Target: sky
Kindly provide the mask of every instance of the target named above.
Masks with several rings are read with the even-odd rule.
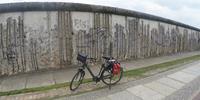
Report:
[[[133,10],[150,14],[166,18],[170,19],[186,24],[199,28],[200,28],[200,0],[0,0],[0,3],[20,2],[62,2],[67,2],[80,3],[91,4],[100,5],[109,6]]]

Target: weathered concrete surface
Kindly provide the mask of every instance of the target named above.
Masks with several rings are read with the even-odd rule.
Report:
[[[82,94],[74,96],[64,97],[59,98],[56,100],[81,100],[87,98],[87,100],[100,99],[107,100],[111,99],[112,100],[122,98],[120,99],[125,98],[128,100],[135,100],[132,98],[136,98],[136,100],[140,99],[143,100],[190,100],[196,96],[193,95],[197,93],[195,92],[199,92],[200,86],[199,88],[200,80],[200,76],[195,75],[193,79],[194,80],[188,80],[188,82],[187,83],[175,84],[173,83],[179,83],[181,82],[177,80],[180,78],[176,77],[173,79],[169,79],[168,76],[178,74],[181,72],[183,75],[183,73],[188,74],[182,71],[185,70],[189,70],[194,69],[193,72],[196,68],[199,72],[200,69],[197,69],[197,65],[199,65],[200,63],[199,61],[193,63],[184,65],[186,68],[180,69],[176,69],[176,71],[171,73],[160,73],[165,75],[161,76],[159,74],[157,77],[153,78],[148,78],[140,80],[137,80],[141,82],[134,81],[130,82],[129,82],[125,84],[121,84],[117,86],[112,88],[111,90],[107,89],[97,90],[99,91],[94,91],[87,93]],[[167,80],[171,80],[166,83],[164,83],[159,81],[164,79]],[[170,82],[172,82],[172,84],[167,84]],[[177,86],[178,88],[173,88]]]
[[[187,83],[194,79],[196,77],[194,75],[186,73],[180,71],[180,72],[175,73],[168,76],[168,77],[179,81],[185,83]]]
[[[0,13],[0,24],[0,75],[6,75],[15,74],[23,72],[35,71],[43,69],[49,69],[53,68],[55,69],[68,67],[73,64],[77,64],[76,56],[78,52],[89,55],[89,57],[94,57],[98,59],[98,61],[102,61],[101,56],[112,56],[120,60],[134,59],[143,58],[166,55],[189,51],[200,50],[200,30],[196,28],[180,23],[171,20],[137,12],[121,9],[108,7],[79,4],[68,3],[17,3],[15,4],[4,4],[0,5]],[[28,9],[24,8],[28,7]]]
[[[53,78],[53,74],[51,73],[45,73],[47,74],[35,75],[34,75],[27,77],[26,88],[37,87],[41,86],[45,86],[55,84],[55,82]]]
[[[200,74],[199,71],[198,73],[196,69],[194,70],[188,69],[190,70],[186,69],[181,71],[183,71],[183,72],[191,74],[196,76],[200,75]]]
[[[128,83],[120,84],[112,86],[112,88],[111,90],[107,88],[102,89],[95,91],[85,93],[77,95],[70,96],[64,97],[59,98],[59,100],[108,100],[115,99],[116,96],[120,97],[118,98],[128,95],[132,93],[127,91],[128,88],[132,88],[141,85],[145,88],[144,84],[145,85],[152,82],[158,82],[160,79],[167,78],[168,75],[171,74],[181,71],[185,70],[185,68],[190,70],[190,69],[186,67],[190,67],[192,69],[197,69],[197,65],[199,65],[200,63],[199,61],[197,61],[192,63],[183,65],[182,66],[175,69],[171,70],[161,73],[139,80],[133,81],[129,81]],[[199,76],[194,76],[199,78],[196,78],[194,80],[187,84],[183,83],[185,85],[180,88],[174,88],[177,91],[172,94],[166,97],[165,95],[165,99],[170,100],[192,100],[188,98],[192,98],[194,97],[193,95],[196,90],[199,90],[200,78]],[[40,99],[43,97],[51,97],[59,95],[66,95],[66,89],[62,88],[63,89],[59,89],[48,91],[48,93],[45,92],[39,93],[24,94],[9,96],[4,96],[0,97],[0,100],[11,99],[11,100],[16,99],[25,99],[27,100],[32,98],[36,99]],[[135,100],[139,99],[141,99],[143,98],[133,95],[129,98],[123,97],[127,99],[138,98]],[[173,88],[167,84],[161,83],[167,87],[169,87]],[[151,97],[148,98],[148,100],[151,100],[151,98],[154,100],[157,98]],[[179,82],[178,80],[172,79],[173,80],[177,82]],[[40,76],[40,74],[45,74],[44,72],[37,75]],[[148,88],[150,89],[156,92],[154,89]],[[84,87],[86,86],[82,86],[82,88]],[[176,87],[176,84],[172,84],[175,85]],[[129,97],[130,97],[130,96],[126,96]]]
[[[110,99],[105,97],[104,99],[104,97],[102,98],[95,99],[98,100],[110,100]]]
[[[7,79],[4,79],[0,85],[0,90],[3,91],[9,91],[13,90],[24,89],[26,85],[26,79],[27,81],[26,77],[27,79],[26,75],[22,75],[21,77],[20,75],[20,79],[18,76],[11,77]]]
[[[4,79],[5,78],[1,78],[0,81],[0,88],[3,86],[1,85]]]
[[[123,92],[119,92],[108,96],[109,99],[112,100],[140,100],[142,99],[134,95],[127,91],[121,91]]]
[[[77,69],[73,68],[75,69],[69,69],[69,71],[65,70],[58,71],[52,72],[53,76],[53,78],[55,81],[55,83],[59,83],[70,82],[72,77],[72,75],[74,75],[77,71]]]
[[[141,100],[159,100],[164,98],[164,96],[160,94],[159,94],[155,91],[152,90],[152,89],[145,87],[141,85],[137,86],[131,88],[129,88],[126,90],[137,96],[141,98],[143,99]]]
[[[130,10],[123,9],[111,7],[102,6],[92,5],[85,4],[73,3],[54,2],[53,2],[28,2],[24,3],[12,3],[4,4],[0,6],[0,11],[1,13],[10,12],[28,11],[63,11],[67,10],[74,11],[91,12],[97,12],[113,14],[128,16],[134,16],[140,18],[148,19],[156,21],[159,21],[172,24],[176,24],[179,26],[185,27],[188,28],[195,29],[199,30],[199,29],[185,24],[168,19],[167,19],[160,17],[152,15],[139,12]]]
[[[153,82],[143,85],[161,94],[165,96],[167,96],[173,93],[173,91],[174,93],[176,89],[173,89],[173,88],[161,83],[157,82]]]
[[[184,84],[180,82],[174,80],[170,78],[162,78],[156,81],[163,84],[165,84],[167,86],[177,89],[179,89],[184,86]]]
[[[14,75],[15,76],[1,77],[0,80],[0,87],[2,87],[5,89],[1,90],[0,88],[0,92],[3,92],[11,90],[36,87],[47,85],[51,85],[59,83],[68,82],[70,82],[73,76],[77,71],[78,68],[74,66],[73,67],[60,70],[48,71],[42,71],[24,74]],[[124,69],[128,70],[145,67],[150,65],[155,64],[166,62],[176,59],[180,59],[186,57],[195,55],[200,54],[200,52],[188,52],[190,53],[175,54],[177,55],[158,57],[142,59],[134,61],[131,61],[121,62],[122,66],[123,64]],[[96,75],[97,75],[100,68],[99,66],[95,66],[91,67],[91,69],[95,74]],[[181,71],[189,70],[187,71],[199,72],[199,71],[197,66],[197,69],[195,64],[195,69],[187,68],[184,70]],[[85,78],[91,78],[91,76],[89,74],[89,72],[86,72]],[[179,84],[176,84],[175,87],[179,87]],[[150,63],[143,63],[145,62],[152,62]],[[23,80],[26,79],[26,81]],[[177,83],[176,81],[175,83]],[[171,84],[173,84],[172,82]],[[10,83],[11,82],[13,83]]]

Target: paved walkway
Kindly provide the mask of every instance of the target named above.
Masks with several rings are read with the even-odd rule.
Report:
[[[194,66],[181,70],[175,73],[171,74],[167,76],[156,80],[149,83],[144,84],[136,86],[131,87],[126,89],[126,90],[116,93],[109,95],[105,97],[98,99],[101,100],[161,100],[166,99],[168,98],[166,97],[171,95],[180,89],[184,86],[190,83],[191,81],[200,76],[200,63],[199,63]]]
[[[200,89],[199,85],[200,83],[200,61],[199,61],[181,66],[185,68],[181,69],[177,69],[173,72],[168,73],[162,76],[159,76],[154,79],[145,79],[141,80],[138,84],[134,81],[114,87],[111,90],[105,89],[93,92],[87,93],[80,95],[68,97],[60,98],[57,100],[191,100],[194,98],[193,94]]]
[[[42,86],[50,85],[59,83],[68,82],[72,79],[73,75],[76,73],[77,69],[78,68],[67,68],[69,69],[65,69],[53,71],[46,71],[33,73],[23,74],[7,77],[0,78],[0,92],[2,92],[19,89],[30,88]],[[125,70],[128,70],[143,67],[151,65],[173,60],[191,56],[195,55],[200,54],[200,52],[192,52],[188,53],[182,53],[174,55],[168,56],[156,57],[152,58],[140,59],[139,60],[123,62],[122,65],[125,66]],[[96,73],[100,70],[99,69],[98,67],[91,67],[94,72]],[[126,91],[125,92],[130,91],[128,92],[129,94],[132,89],[144,88],[144,86],[139,86]],[[90,77],[88,73],[86,71],[86,78],[88,78]],[[163,79],[160,81],[165,81],[169,79],[167,78]],[[159,98],[163,97],[162,95],[158,95]],[[149,85],[153,84],[157,84],[156,85],[159,83],[152,83]],[[178,75],[181,74],[182,76],[182,73],[178,73]],[[172,91],[174,91],[174,89],[169,90]],[[170,77],[174,77],[173,75]],[[147,86],[149,86],[148,83]],[[185,75],[184,73],[183,75]]]

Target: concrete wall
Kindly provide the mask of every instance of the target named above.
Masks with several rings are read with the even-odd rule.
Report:
[[[104,13],[70,11],[66,10],[64,11],[24,11],[6,12],[0,13],[0,75],[7,75],[23,72],[35,71],[43,69],[69,67],[69,65],[76,64],[76,56],[78,52],[89,55],[89,57],[94,57],[101,61],[101,56],[112,56],[120,60],[133,59],[149,57],[166,55],[180,52],[200,50],[200,31],[197,29],[186,27],[176,24],[172,24],[165,22],[152,20],[138,17]]]

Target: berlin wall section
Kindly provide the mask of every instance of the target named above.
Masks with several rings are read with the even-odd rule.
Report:
[[[67,10],[63,11],[28,11],[0,13],[0,75],[8,75],[45,69],[53,69],[66,68],[77,63],[76,58],[77,52],[86,54],[90,57],[97,58],[100,62],[102,56],[112,56],[120,60],[134,59],[166,55],[175,53],[195,51],[200,49],[200,34],[199,30],[159,21],[152,20],[138,17],[113,14],[97,12],[90,12],[70,11]]]

